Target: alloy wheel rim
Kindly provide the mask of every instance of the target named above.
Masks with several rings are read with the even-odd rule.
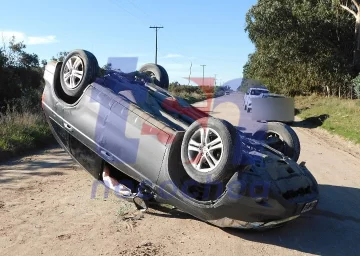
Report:
[[[223,142],[220,136],[214,129],[206,127],[200,127],[191,137],[188,144],[188,156],[193,167],[198,171],[202,173],[207,173],[213,171],[217,167],[221,160],[223,156]]]
[[[82,80],[84,73],[84,65],[82,60],[78,56],[74,56],[70,58],[69,58],[65,64],[65,66],[63,74],[63,79],[65,83],[65,84],[68,88],[73,90],[79,86]]]

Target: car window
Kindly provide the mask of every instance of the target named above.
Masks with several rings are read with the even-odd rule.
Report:
[[[255,95],[258,96],[263,93],[266,93],[266,91],[262,90],[258,90],[254,89],[256,90],[251,90],[251,95]]]

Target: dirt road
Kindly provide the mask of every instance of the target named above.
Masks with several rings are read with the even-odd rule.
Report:
[[[287,255],[360,255],[360,148],[314,127],[310,127],[304,122],[296,122],[295,127],[301,141],[302,149],[299,161],[306,161],[308,167],[313,173],[320,185],[321,200],[317,210],[293,222],[282,228],[264,232],[248,232],[214,227],[179,212],[151,210],[149,213],[139,214],[132,205],[119,199],[111,193],[104,199],[104,187],[100,186],[92,199],[93,178],[81,169],[59,148],[50,149],[0,166],[0,255]],[[251,119],[246,114],[239,111],[234,105],[242,106],[241,95],[235,94],[218,99],[212,113],[218,117],[222,117],[237,125],[240,116],[241,120]]]

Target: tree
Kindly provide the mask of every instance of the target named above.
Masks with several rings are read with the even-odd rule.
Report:
[[[323,93],[327,91],[335,94],[342,89],[344,84],[349,83],[348,77],[355,77],[352,69],[353,41],[352,18],[348,15],[339,15],[340,9],[338,5],[334,5],[334,0],[258,0],[258,3],[249,10],[246,16],[246,26],[245,30],[248,34],[250,39],[255,45],[255,52],[249,55],[248,61],[243,70],[244,78],[256,80],[267,86],[272,91],[289,95],[294,95],[306,93]]]
[[[343,0],[344,4],[340,4],[340,7],[345,10],[352,15],[355,19],[355,30],[354,34],[355,40],[355,45],[353,61],[354,68],[355,72],[359,73],[360,71],[360,1],[359,3],[355,0],[351,0],[350,8],[349,6],[348,8],[348,3],[346,3],[350,1],[344,1]]]
[[[9,44],[4,43],[4,46],[0,48],[0,109],[3,111],[8,104],[20,110],[33,110],[39,108],[39,100],[43,86],[43,78],[42,80],[43,71],[39,65],[39,59],[37,55],[33,53],[29,53],[25,52],[26,46],[23,42],[16,42],[13,36],[8,43]]]
[[[47,64],[47,60],[43,59],[41,62],[41,63],[44,68]]]
[[[360,75],[359,75],[352,80],[352,85],[353,87],[357,98],[360,99]]]
[[[181,84],[177,81],[173,81],[175,82],[171,82],[169,86],[181,86]]]
[[[54,56],[50,59],[53,61],[55,61],[62,62],[66,57],[69,53],[70,52],[64,51],[60,52],[59,52],[55,58]]]

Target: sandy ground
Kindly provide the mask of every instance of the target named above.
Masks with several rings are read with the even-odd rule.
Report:
[[[320,185],[321,200],[318,209],[281,228],[263,232],[249,232],[215,227],[174,210],[152,210],[147,213],[139,213],[132,204],[121,200],[111,193],[105,199],[103,186],[99,186],[95,194],[92,194],[93,178],[73,162],[61,148],[54,148],[0,165],[0,255],[229,255],[360,255],[360,148],[338,137],[303,122],[295,122],[295,129],[300,139],[302,148],[300,161],[305,161]],[[225,118],[236,125],[240,116],[242,120],[250,119],[247,113],[238,110],[234,105],[241,105],[242,95],[231,95],[218,99],[212,115]]]

